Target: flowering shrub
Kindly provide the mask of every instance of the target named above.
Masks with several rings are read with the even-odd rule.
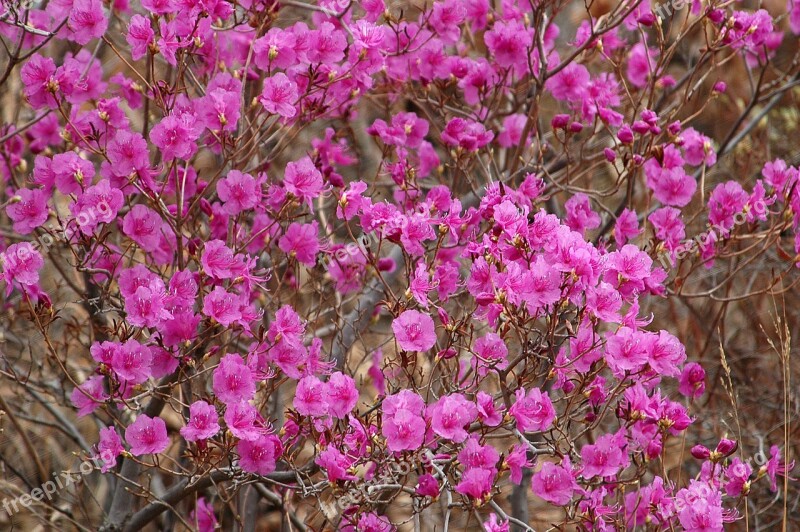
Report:
[[[729,522],[788,522],[792,465],[791,317],[774,315],[775,331],[755,327],[749,341],[770,342],[781,388],[779,426],[761,425],[757,447],[735,391],[731,367],[737,343],[721,324],[729,304],[793,294],[800,260],[798,171],[779,136],[761,121],[779,111],[790,130],[799,66],[800,3],[749,10],[733,1],[694,2],[667,10],[640,0],[605,2],[446,0],[424,3],[187,0],[4,2],[0,22],[6,64],[2,78],[0,261],[5,297],[1,330],[13,350],[4,349],[2,407],[42,483],[51,474],[28,424],[55,431],[63,449],[99,471],[82,479],[86,490],[30,498],[25,505],[43,522],[94,529],[278,527],[372,531],[429,527],[600,530],[651,529],[720,530]]]

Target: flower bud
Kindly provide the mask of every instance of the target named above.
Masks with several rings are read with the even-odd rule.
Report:
[[[559,114],[555,115],[551,121],[551,126],[555,129],[562,129],[566,128],[566,127],[569,122],[569,115],[565,114]]]
[[[710,457],[711,453],[709,449],[702,445],[699,444],[692,447],[691,451],[690,451],[693,457],[699,460],[704,460]]]
[[[738,443],[736,440],[732,440],[724,438],[722,438],[716,447],[716,451],[727,457],[734,453],[738,447]]]

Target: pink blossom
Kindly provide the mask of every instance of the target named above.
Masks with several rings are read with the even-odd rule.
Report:
[[[124,450],[120,437],[113,425],[100,430],[99,435],[99,440],[97,445],[98,457],[102,460],[101,471],[103,473],[110,471],[116,466],[117,458]]]
[[[245,401],[241,401],[227,404],[224,419],[228,429],[234,437],[244,440],[257,440],[264,433],[264,429],[262,425],[263,421],[257,409],[251,404]]]
[[[203,303],[203,314],[213,319],[222,325],[227,327],[243,318],[241,296],[228,292],[223,288],[218,285],[212,292],[205,296]]]
[[[300,379],[297,385],[293,402],[294,407],[302,416],[325,416],[329,411],[329,404],[327,400],[327,385],[314,376],[310,375]]]
[[[67,26],[70,31],[70,39],[83,46],[93,39],[100,37],[105,33],[108,26],[108,20],[105,15],[103,9],[103,5],[100,0],[73,0],[72,7],[68,21]]]
[[[392,321],[392,329],[398,344],[400,348],[406,351],[426,351],[432,348],[436,342],[435,326],[432,318],[428,315],[415,310],[407,310]]]
[[[465,470],[461,477],[460,481],[455,487],[455,491],[463,495],[465,495],[477,500],[481,500],[490,493],[496,476],[496,469],[473,468]]]
[[[418,449],[424,441],[426,424],[423,415],[425,408],[425,403],[419,395],[410,390],[403,390],[398,393],[385,398],[383,404],[383,418],[382,433],[386,439],[389,449],[394,452]]]
[[[534,494],[548,502],[560,506],[564,506],[570,503],[575,493],[579,489],[567,457],[565,457],[560,466],[556,465],[551,462],[544,462],[540,470],[534,474],[531,483]]]
[[[285,233],[281,238],[278,243],[280,249],[294,258],[299,262],[309,267],[313,267],[316,263],[320,247],[318,239],[319,230],[317,222],[315,221],[310,224],[306,224],[294,223],[290,224]]]
[[[334,417],[340,419],[344,419],[353,409],[358,401],[359,395],[353,378],[337,371],[331,375],[325,385],[325,395],[329,413]]]
[[[152,352],[148,347],[141,344],[135,340],[131,339],[122,344],[115,347],[111,362],[112,368],[120,380],[134,385],[144,383],[151,376],[152,356]]]
[[[244,261],[241,255],[234,255],[234,251],[227,247],[222,240],[215,239],[210,241],[205,244],[201,260],[201,264],[203,268],[203,272],[210,277],[216,279],[230,279],[242,275],[245,271]]]
[[[428,415],[431,421],[431,427],[435,433],[442,437],[458,443],[464,441],[468,434],[465,428],[477,418],[477,408],[461,394],[444,395],[428,409]]]
[[[265,79],[261,95],[259,100],[267,112],[280,115],[285,118],[293,118],[297,113],[296,103],[298,99],[298,91],[297,84],[292,81],[283,73],[278,73]]]
[[[76,194],[81,193],[84,185],[90,183],[95,174],[95,169],[91,162],[82,158],[75,151],[69,151],[64,153],[60,153],[54,156],[52,167],[56,188],[63,194]]]
[[[572,102],[581,100],[585,95],[589,85],[590,77],[588,69],[584,66],[576,62],[571,62],[559,72],[547,80],[545,86],[551,93],[554,98],[561,101],[567,101]]]
[[[78,407],[78,417],[83,417],[94,412],[99,405],[106,401],[109,397],[104,388],[104,378],[99,375],[94,375],[73,390],[70,398],[74,406]]]
[[[429,474],[422,474],[417,479],[416,494],[423,497],[437,498],[440,493],[440,487],[438,482],[434,476]]]
[[[123,219],[122,228],[123,232],[146,251],[155,251],[159,245],[162,227],[163,223],[161,217],[154,211],[142,204],[137,204],[127,213]]]
[[[452,146],[457,146],[467,151],[476,151],[490,142],[494,136],[493,132],[487,131],[482,124],[460,118],[454,118],[449,121],[441,135],[442,140],[446,143]]]
[[[138,14],[132,16],[129,23],[126,39],[130,47],[132,59],[137,60],[147,54],[148,48],[153,42],[154,36],[154,32],[150,24],[150,20]]]
[[[255,440],[240,440],[237,445],[236,450],[239,455],[239,465],[244,472],[265,476],[275,471],[276,461],[283,452],[282,445],[279,439],[273,435],[264,435]]]
[[[623,429],[615,434],[605,434],[599,437],[594,444],[584,445],[581,450],[581,458],[583,466],[582,475],[587,478],[595,476],[606,477],[617,474],[620,470],[628,465],[629,461]]]
[[[49,195],[43,189],[19,189],[14,196],[19,200],[12,200],[6,208],[6,213],[13,223],[13,230],[21,234],[30,234],[33,230],[42,225],[46,222],[49,216],[48,209],[48,201]]]
[[[348,471],[355,464],[353,459],[349,457],[333,446],[329,446],[318,455],[314,462],[327,472],[328,482],[336,482],[342,480],[357,480],[357,477]]]
[[[538,388],[532,388],[526,393],[523,388],[519,388],[515,393],[515,401],[509,410],[509,414],[513,417],[519,430],[525,432],[540,432],[548,430],[555,419],[555,411],[551,402],[548,392],[543,392]]]
[[[204,401],[196,401],[190,405],[190,418],[186,426],[182,427],[180,430],[181,435],[188,441],[206,440],[214,436],[219,432],[220,428],[218,421],[218,414],[215,408],[211,405]]]
[[[510,469],[510,477],[513,483],[518,485],[521,483],[523,474],[523,468],[530,467],[534,464],[528,459],[528,446],[521,443],[514,446],[503,463]]]
[[[189,523],[195,525],[198,532],[213,532],[217,526],[217,520],[212,504],[206,501],[204,497],[199,497],[195,506],[189,516]]]
[[[241,356],[232,353],[224,356],[215,370],[213,374],[213,390],[219,400],[227,404],[236,403],[252,399],[255,392],[255,383],[250,369],[244,362]]]
[[[285,170],[284,183],[287,191],[306,203],[312,211],[312,200],[318,197],[323,189],[323,182],[322,175],[310,158],[306,156],[297,161],[288,163]]]
[[[702,396],[705,390],[705,372],[700,364],[693,362],[685,365],[680,375],[679,386],[679,392],[686,397],[694,399]]]
[[[508,348],[502,338],[495,333],[490,332],[476,340],[473,349],[476,355],[473,361],[473,365],[478,367],[478,375],[485,376],[490,368],[498,370],[503,370],[507,365]]]
[[[29,104],[35,109],[39,109],[46,106],[52,108],[57,107],[57,101],[55,95],[59,88],[59,82],[56,75],[56,67],[55,63],[51,58],[42,56],[38,54],[34,54],[22,67],[20,73],[20,78],[23,83],[23,92]]]
[[[524,27],[519,21],[508,22],[496,21],[490,30],[484,33],[484,40],[487,48],[491,55],[491,60],[502,68],[513,68],[524,69],[529,55],[529,49],[532,45],[533,39],[533,30]]]
[[[159,417],[152,418],[144,414],[140,414],[133,423],[126,428],[125,433],[125,438],[130,446],[130,452],[135,456],[140,456],[146,454],[158,454],[164,452],[169,445],[169,441],[165,421]]]
[[[165,117],[151,129],[149,136],[151,142],[160,149],[165,161],[170,161],[176,158],[186,160],[190,159],[197,151],[196,140],[200,134],[196,131],[195,118],[187,113],[178,115],[172,114]]]

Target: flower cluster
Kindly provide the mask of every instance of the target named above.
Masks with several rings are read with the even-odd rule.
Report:
[[[105,456],[101,469],[138,486],[114,491],[104,521],[108,529],[142,526],[167,509],[201,531],[232,525],[230,488],[248,490],[298,520],[291,496],[343,501],[307,524],[344,530],[390,530],[410,516],[438,511],[436,501],[446,498],[445,523],[456,510],[467,524],[483,511],[486,530],[503,531],[533,519],[506,508],[504,492],[554,510],[561,527],[594,530],[648,526],[660,529],[717,530],[736,519],[755,482],[791,474],[778,446],[760,471],[734,454],[738,443],[723,438],[713,451],[699,444],[677,474],[663,464],[677,462],[695,421],[712,415],[698,406],[708,381],[696,354],[649,309],[680,297],[686,269],[732,260],[787,235],[794,238],[787,271],[800,264],[800,170],[779,158],[767,162],[754,182],[713,173],[736,137],[718,138],[680,105],[710,105],[728,92],[720,66],[737,60],[760,82],[785,40],[777,12],[740,10],[738,4],[691,5],[691,29],[702,28],[705,47],[693,70],[678,73],[666,28],[646,2],[624,1],[607,14],[587,10],[576,29],[561,21],[571,15],[563,2],[440,0],[407,11],[379,0],[347,3],[202,0],[76,0],[38,3],[24,10],[0,11],[0,37],[19,46],[8,68],[24,94],[24,122],[2,124],[0,220],[0,266],[6,297],[16,292],[46,339],[63,295],[48,279],[60,271],[85,305],[84,330],[73,338],[90,357],[78,364],[47,342],[78,417],[90,417],[102,427],[92,443]],[[68,214],[80,228],[45,254],[28,241]],[[195,486],[156,509],[141,490],[145,486]],[[796,72],[770,73],[775,99],[791,87]],[[789,2],[790,31],[800,32],[800,7]],[[712,228],[686,248],[700,218]],[[87,295],[102,301],[95,312]]]

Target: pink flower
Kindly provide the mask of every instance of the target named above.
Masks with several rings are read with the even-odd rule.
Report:
[[[484,41],[494,63],[501,68],[511,68],[526,69],[529,49],[533,41],[533,31],[517,21],[507,22],[499,21],[494,23],[491,29],[484,34]]]
[[[604,434],[597,439],[595,444],[584,445],[581,451],[581,458],[583,466],[582,475],[587,479],[595,476],[606,477],[616,475],[623,468],[629,464],[629,460],[624,433],[624,428],[615,434]]]
[[[108,394],[104,391],[104,378],[100,375],[94,375],[73,390],[70,398],[74,406],[78,408],[78,417],[83,417],[92,413],[98,406],[109,398]]]
[[[457,146],[468,151],[476,151],[490,142],[494,136],[493,132],[487,131],[482,124],[461,118],[454,118],[449,121],[441,135],[442,140],[448,145]]]
[[[653,49],[646,48],[644,44],[640,42],[634,45],[628,55],[628,60],[626,72],[628,81],[635,87],[640,89],[645,87],[657,64],[656,58],[658,53]]]
[[[495,333],[489,332],[485,336],[478,338],[475,342],[473,350],[474,350],[476,357],[472,360],[473,366],[477,366],[479,376],[485,376],[490,368],[498,370],[504,369],[508,364],[507,358],[508,354],[508,349],[505,343],[500,336]]]
[[[477,500],[481,500],[490,493],[497,473],[495,469],[471,468],[464,471],[460,481],[455,487],[455,491],[459,493],[473,498]]]
[[[614,238],[618,247],[625,245],[629,240],[639,235],[642,231],[639,227],[638,217],[635,211],[627,208],[625,208],[617,219],[615,224],[614,233]]]
[[[531,483],[534,494],[548,502],[560,506],[564,506],[570,503],[574,494],[579,488],[569,463],[569,459],[565,457],[560,466],[554,464],[550,462],[544,462],[540,470],[534,474]]]
[[[147,54],[148,48],[153,42],[154,38],[154,32],[151,26],[149,19],[137,14],[132,16],[129,23],[126,39],[130,47],[132,60],[137,60]]]
[[[23,84],[23,92],[29,103],[34,109],[39,109],[46,106],[52,108],[57,108],[57,101],[55,95],[59,88],[59,84],[56,74],[56,67],[55,63],[51,58],[42,56],[38,54],[34,54],[22,67],[20,73],[20,78]]]
[[[565,223],[574,231],[581,233],[599,227],[601,222],[600,216],[592,210],[588,197],[582,193],[577,193],[568,200],[565,204],[567,212]]]
[[[233,294],[218,285],[212,292],[205,296],[202,310],[203,314],[215,320],[222,325],[226,327],[243,318],[241,297],[237,294]]]
[[[67,26],[71,33],[70,39],[82,45],[86,44],[93,39],[101,37],[105,32],[108,26],[108,21],[103,10],[103,5],[100,0],[73,0]]]
[[[124,200],[122,191],[112,186],[108,179],[103,179],[96,185],[88,187],[84,193],[80,195],[75,203],[70,205],[70,209],[75,218],[81,232],[88,236],[93,234],[97,226],[103,223],[107,224],[116,220],[118,211],[122,208]]]
[[[589,72],[586,67],[576,62],[571,62],[557,74],[548,79],[545,84],[545,88],[550,91],[552,95],[556,100],[573,102],[581,100],[587,92],[590,79]]]
[[[681,372],[680,367],[686,359],[685,348],[677,338],[666,331],[661,330],[655,341],[648,343],[648,348],[649,364],[652,369],[661,375],[671,377],[675,377],[679,376]]]
[[[122,344],[117,346],[113,354],[111,364],[112,368],[120,380],[134,385],[144,383],[151,376],[152,356],[152,352],[148,347],[141,344],[135,340],[131,339]]]
[[[285,170],[284,183],[287,191],[306,203],[313,212],[312,200],[319,196],[323,189],[323,180],[322,175],[308,155],[297,161],[288,163]]]
[[[508,521],[500,522],[499,523],[497,514],[493,513],[489,515],[489,520],[483,523],[484,532],[509,532],[510,527],[510,523]]]
[[[234,255],[234,251],[227,247],[222,240],[215,239],[210,241],[205,244],[201,261],[204,273],[214,279],[229,279],[237,277],[243,274],[246,270],[243,259],[241,255]]]
[[[474,435],[467,439],[466,443],[457,455],[458,461],[467,468],[472,468],[476,467],[490,469],[495,468],[499,459],[499,455],[493,446],[480,444],[478,436]]]
[[[243,471],[264,476],[269,474],[275,471],[277,458],[283,453],[282,445],[279,439],[274,435],[264,435],[256,440],[240,440],[237,445],[236,450],[239,455],[239,465]]]
[[[122,228],[123,232],[146,251],[155,251],[159,246],[163,222],[159,214],[142,204],[137,204],[127,213],[123,219]]]
[[[6,213],[13,223],[13,230],[24,235],[33,232],[34,229],[44,224],[47,220],[49,216],[47,203],[49,196],[43,189],[19,189],[15,195],[19,200],[13,200],[6,208]]]
[[[116,465],[117,457],[122,453],[124,449],[119,435],[114,427],[110,426],[100,430],[99,435],[99,440],[97,445],[98,457],[103,461],[101,468],[101,472],[105,473],[113,469]]]
[[[326,400],[326,384],[322,382],[315,376],[309,375],[301,379],[298,383],[295,392],[295,397],[293,401],[294,408],[303,416],[323,416],[327,414],[329,410],[328,402]]]
[[[251,210],[257,206],[261,199],[260,183],[250,174],[243,173],[237,170],[231,170],[226,177],[219,182],[217,186],[217,192],[220,199],[223,203],[225,212],[231,216],[235,216],[243,212]]]
[[[778,475],[786,477],[790,471],[794,468],[795,463],[794,460],[788,463],[781,461],[781,452],[779,446],[773,445],[770,449],[770,458],[763,468],[765,470],[770,481],[770,489],[773,493],[777,491],[777,480],[776,478]],[[789,480],[797,480],[790,477]]]
[[[478,413],[478,418],[481,422],[490,427],[494,427],[500,425],[502,422],[502,413],[496,408],[492,396],[482,391],[478,391],[476,398],[476,402]]]
[[[206,501],[204,497],[199,497],[195,507],[190,513],[189,518],[189,523],[195,525],[198,532],[212,532],[216,530],[217,520],[212,504]]]
[[[705,372],[700,364],[692,362],[685,365],[680,375],[679,382],[679,392],[686,397],[694,399],[702,396],[705,390]]]
[[[307,57],[310,63],[320,63],[328,65],[341,61],[344,56],[344,50],[347,45],[347,40],[343,31],[338,29],[332,24],[328,22],[322,22],[316,30],[312,30],[309,37],[309,46],[307,52]]]
[[[437,498],[440,493],[440,487],[438,482],[434,476],[430,474],[422,474],[417,479],[416,494],[423,497]]]
[[[255,385],[250,368],[244,362],[240,355],[231,353],[223,357],[213,374],[213,389],[218,399],[227,404],[236,403],[252,399],[255,393]]]
[[[526,393],[523,388],[519,388],[515,393],[515,401],[509,410],[509,414],[513,417],[519,430],[523,432],[540,432],[548,430],[555,419],[555,411],[551,402],[548,392],[543,392],[538,388],[532,388]]]
[[[406,310],[398,317],[393,320],[392,327],[395,337],[400,348],[406,351],[426,351],[430,349],[435,345],[436,339],[435,326],[432,318],[428,315],[415,310]]]
[[[234,437],[244,440],[257,440],[264,432],[263,421],[257,409],[251,404],[244,401],[234,403],[229,403],[224,414],[224,419],[228,429]]]
[[[394,452],[418,449],[424,441],[426,425],[423,415],[425,408],[425,403],[419,395],[410,390],[402,390],[396,394],[386,397],[383,402],[383,416],[382,433],[386,440],[388,448]]]
[[[147,143],[141,135],[123,130],[118,130],[112,141],[108,142],[107,153],[109,158],[111,170],[114,176],[122,177],[126,178],[135,172],[147,172],[149,165],[149,156]]]
[[[240,87],[236,84],[231,88],[209,85],[206,94],[198,100],[197,108],[198,120],[208,129],[212,131],[236,131],[240,115]]]
[[[185,113],[180,115],[171,114],[163,118],[150,132],[149,137],[152,143],[161,150],[164,161],[169,162],[176,158],[186,160],[191,159],[197,150],[196,140],[199,135],[196,131],[194,116]]]
[[[609,333],[606,346],[606,360],[611,370],[617,374],[621,374],[626,371],[635,372],[642,368],[644,364],[648,362],[648,352],[649,342],[646,338],[645,333],[634,330],[628,327],[620,327],[617,332],[613,334]]]
[[[697,188],[697,183],[692,177],[686,174],[682,167],[659,169],[649,164],[652,159],[645,163],[645,173],[647,177],[647,184],[653,190],[655,198],[664,204],[682,207],[689,203]]]
[[[130,446],[130,451],[134,456],[138,456],[146,454],[156,454],[164,452],[169,445],[169,441],[165,421],[159,417],[151,418],[148,415],[140,414],[133,423],[126,428],[125,433],[125,438]]]
[[[740,184],[735,181],[727,181],[716,186],[711,195],[708,202],[709,216],[708,214],[709,221],[714,227],[718,229],[717,233],[722,233],[721,236],[725,236],[729,230],[733,228],[735,224],[735,215],[743,211],[748,202],[749,197]]]
[[[530,467],[534,464],[527,458],[528,449],[527,445],[521,443],[514,446],[506,458],[504,463],[510,470],[510,477],[513,482],[518,485],[521,483],[523,474],[523,468]]]
[[[261,95],[259,100],[267,112],[280,115],[285,118],[293,118],[297,113],[296,103],[298,99],[298,89],[296,83],[292,81],[283,73],[278,73],[265,79]]]
[[[262,37],[254,41],[253,45],[254,61],[257,67],[268,71],[270,67],[277,68],[286,68],[297,64],[297,55],[295,51],[296,40],[294,33],[289,29],[277,28],[273,27]]]
[[[329,482],[336,482],[340,480],[356,480],[359,478],[348,471],[354,465],[354,460],[343,453],[333,446],[329,446],[323,450],[315,460],[315,463],[326,471]]]
[[[317,221],[315,221],[309,224],[292,223],[280,239],[278,245],[281,250],[293,257],[299,262],[309,267],[314,267],[320,248],[318,237],[319,230]]]
[[[55,184],[59,192],[63,194],[78,194],[82,192],[83,185],[90,183],[95,174],[95,169],[91,162],[82,158],[74,151],[56,154],[53,158],[52,171],[53,171]]]
[[[344,419],[353,409],[358,401],[359,395],[353,378],[337,371],[331,375],[329,379],[325,384],[325,395],[329,413],[334,417],[340,419]]]
[[[468,434],[464,428],[477,419],[477,409],[474,404],[459,394],[443,396],[427,410],[431,421],[431,427],[435,433],[442,437],[459,443],[465,440]]]
[[[190,418],[186,426],[182,427],[180,430],[181,435],[188,441],[192,441],[205,440],[211,438],[219,432],[220,428],[218,421],[218,414],[215,408],[211,405],[204,401],[196,401],[190,405]]]

